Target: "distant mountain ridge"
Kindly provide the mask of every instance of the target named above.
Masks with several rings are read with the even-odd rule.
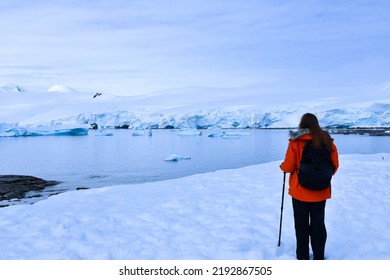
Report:
[[[0,87],[0,93],[19,92],[23,92],[26,90],[23,87],[16,85],[8,83],[6,84],[1,84]]]

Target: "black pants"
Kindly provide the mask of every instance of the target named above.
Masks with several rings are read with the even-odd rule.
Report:
[[[303,202],[293,198],[292,202],[293,206],[295,229],[297,246],[296,249],[296,255],[297,259],[309,259],[309,239],[311,244],[312,249],[315,260],[319,260],[324,259],[325,244],[327,237],[327,233],[325,225],[325,208],[326,200],[319,202]]]

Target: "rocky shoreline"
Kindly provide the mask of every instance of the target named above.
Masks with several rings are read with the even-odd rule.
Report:
[[[39,178],[33,176],[19,175],[0,175],[0,201],[6,200],[19,199],[24,199],[27,193],[31,191],[39,191],[43,190],[47,187],[54,186],[62,183],[58,181],[49,181]],[[6,205],[1,205],[0,207],[8,206]]]

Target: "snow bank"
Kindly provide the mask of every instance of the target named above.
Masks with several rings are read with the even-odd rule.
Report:
[[[285,199],[281,247],[277,247],[282,183],[282,175],[278,161],[242,168],[195,175],[179,179],[133,185],[124,185],[63,193],[32,205],[19,205],[0,209],[0,224],[2,228],[0,243],[0,259],[214,259],[294,259],[295,245],[291,201],[288,195]],[[390,177],[390,154],[369,155],[340,155],[340,168],[333,180],[333,198],[328,201],[326,217],[328,236],[326,251],[326,259],[390,259],[390,221],[388,217],[390,210],[390,193],[387,188]]]

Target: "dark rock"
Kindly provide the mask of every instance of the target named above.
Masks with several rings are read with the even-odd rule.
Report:
[[[206,124],[207,125],[203,125],[197,124],[195,128],[198,129],[207,129],[211,126]]]
[[[129,125],[125,124],[124,125],[116,126],[113,127],[116,129],[129,129]]]
[[[98,124],[94,123],[90,124],[90,129],[93,130],[97,130],[98,128]]]
[[[37,177],[20,175],[0,175],[0,200],[20,199],[25,198],[25,194],[30,191],[37,191],[45,189],[47,187],[56,185],[62,182],[54,181],[47,181]]]
[[[346,128],[336,128],[332,127],[328,129],[331,134],[346,134],[344,135],[353,134],[363,135],[376,136],[390,136],[389,129],[390,131],[390,127],[356,127],[350,128],[352,127]]]

